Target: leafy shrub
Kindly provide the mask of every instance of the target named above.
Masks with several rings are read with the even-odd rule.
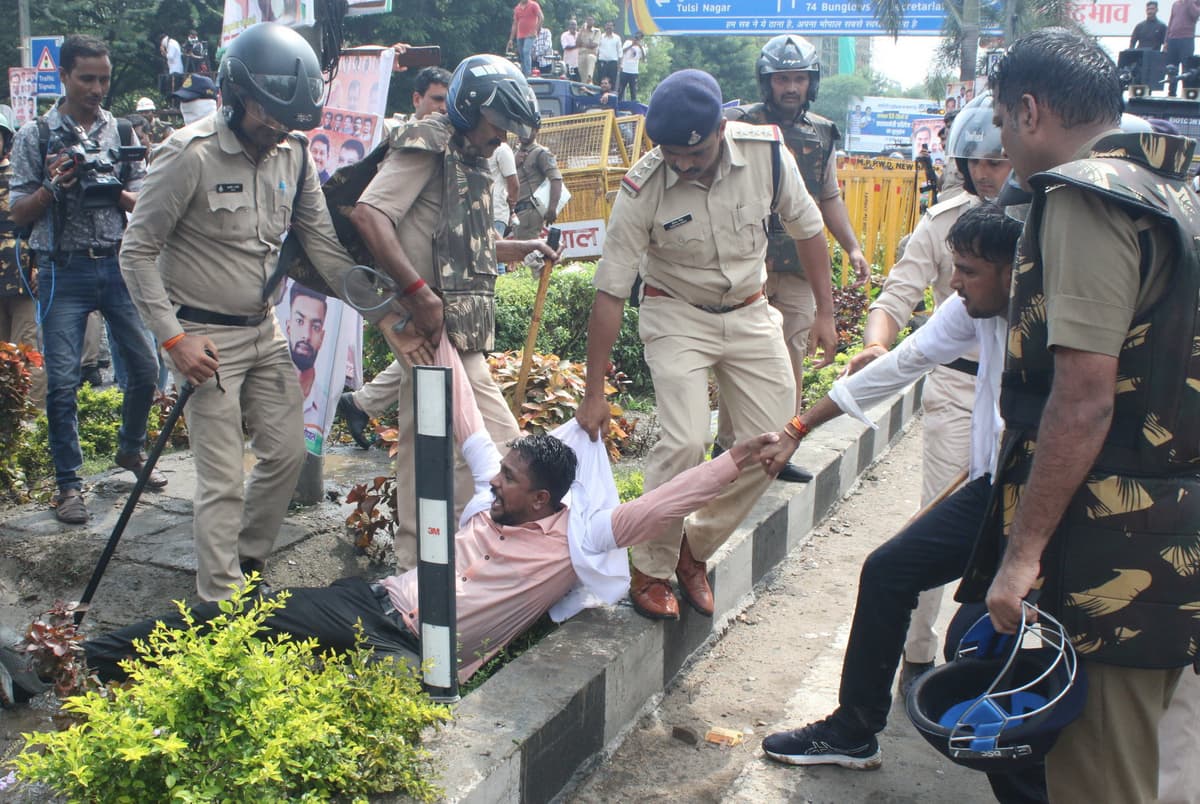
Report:
[[[357,503],[355,510],[345,519],[346,533],[352,537],[357,550],[368,557],[373,564],[389,565],[393,556],[392,549],[398,522],[397,488],[394,473],[383,476],[376,476],[370,484],[364,483],[356,484],[346,496],[345,503]]]
[[[592,283],[594,263],[575,263],[554,271],[546,296],[535,351],[544,354],[555,354],[576,363],[586,364],[587,323],[595,293]],[[538,285],[530,272],[522,269],[500,276],[496,288],[496,334],[495,347],[497,351],[520,351],[524,349]],[[611,358],[617,369],[628,377],[631,391],[646,393],[652,388],[649,370],[644,361],[642,345],[637,331],[638,309],[625,305],[622,324]]]
[[[147,419],[147,433],[148,441],[152,444],[156,442],[167,419],[178,400],[178,390],[173,386],[166,392],[156,391],[154,402]],[[176,421],[167,445],[167,449],[183,449],[188,447],[190,442],[185,417],[181,416]]]
[[[861,350],[861,346],[856,345],[851,352],[839,352],[835,357],[834,362],[827,366],[818,369],[809,367],[804,373],[803,386],[803,408],[807,410],[829,393],[834,382],[845,370],[852,356]]]
[[[523,431],[536,434],[545,433],[573,418],[584,393],[585,385],[582,365],[564,360],[553,354],[546,355],[535,353],[532,358],[525,396],[517,416],[518,427]],[[520,351],[489,354],[488,363],[493,377],[511,408],[516,391],[522,359]],[[609,431],[603,435],[611,460],[619,459],[622,448],[637,424],[624,417],[622,409],[614,403],[609,402],[610,418]],[[619,390],[606,379],[605,392],[610,398]],[[623,376],[618,374],[613,377],[619,384],[624,382]]]
[[[421,729],[450,719],[448,710],[427,700],[414,673],[386,659],[371,662],[372,652],[360,646],[345,655],[314,655],[315,640],[257,639],[266,617],[285,604],[287,592],[268,600],[241,593],[220,605],[222,612],[206,627],[174,632],[161,625],[137,648],[144,662],[127,662],[132,684],[65,700],[64,708],[82,719],[65,732],[24,734],[28,746],[15,760],[18,775],[26,781],[40,782],[72,800],[140,801],[311,801],[349,798],[364,802],[370,793],[397,791],[428,802],[440,795],[431,778],[430,757],[420,746]],[[189,625],[195,625],[191,612],[179,604]]]
[[[369,381],[388,367],[395,358],[383,335],[376,326],[364,321],[363,346],[363,352],[362,356],[364,380]]]
[[[20,459],[21,450],[29,438],[28,422],[36,412],[29,396],[32,385],[32,380],[29,368],[43,365],[41,355],[27,346],[0,342],[0,488],[11,489],[23,487],[27,477],[26,468]]]
[[[634,469],[619,469],[613,473],[620,502],[627,502],[642,496],[644,477],[642,471]]]

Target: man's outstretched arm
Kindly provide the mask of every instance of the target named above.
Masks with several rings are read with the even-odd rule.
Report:
[[[699,465],[681,473],[669,481],[636,499],[618,506],[612,512],[612,533],[617,546],[626,547],[657,537],[670,522],[700,508],[723,490],[740,475],[742,471],[756,463],[762,449],[776,443],[780,438],[779,433],[766,433],[738,442],[718,458]]]

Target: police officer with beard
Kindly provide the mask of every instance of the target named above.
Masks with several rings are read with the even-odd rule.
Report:
[[[397,128],[390,137],[390,148],[374,178],[359,197],[350,219],[379,269],[391,276],[412,312],[411,328],[425,340],[422,349],[432,351],[444,329],[458,351],[492,440],[502,446],[520,435],[517,424],[486,363],[486,353],[494,347],[496,261],[517,262],[536,249],[553,258],[554,253],[542,240],[493,240],[490,175],[486,161],[510,134],[528,138],[540,122],[536,100],[522,73],[510,62],[495,56],[477,54],[462,61],[451,78],[446,100],[447,114],[435,113]],[[414,431],[410,388],[411,370],[402,364],[403,382],[399,389],[397,486],[399,500],[415,499],[412,450]],[[456,468],[456,499],[462,506],[471,497],[472,480],[467,465],[460,459]],[[415,512],[409,505],[398,518],[399,537],[416,538]],[[394,351],[412,347],[393,342]]]

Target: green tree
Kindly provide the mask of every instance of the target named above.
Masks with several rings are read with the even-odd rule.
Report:
[[[840,126],[844,126],[852,99],[871,94],[872,84],[869,78],[856,74],[839,74],[822,78],[818,97],[812,107],[813,112],[830,119]]]
[[[761,99],[755,75],[755,64],[763,45],[767,42],[767,37],[729,36],[672,37],[670,72],[696,67],[712,74],[721,87],[725,101],[737,99],[744,103],[754,103]]]

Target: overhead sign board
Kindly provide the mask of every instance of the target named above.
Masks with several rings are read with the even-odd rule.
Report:
[[[938,102],[930,100],[869,96],[854,100],[849,109],[845,145],[847,151],[857,153],[880,153],[907,149],[911,141],[915,121],[930,118],[938,109]]]
[[[887,34],[876,20],[871,2],[852,0],[725,0],[721,2],[703,2],[699,0],[631,0],[632,24],[647,35],[725,35],[738,34],[768,36],[788,32],[815,35],[837,35],[870,36]],[[899,32],[903,35],[941,36],[945,13],[942,0],[910,0],[906,5]]]
[[[63,91],[59,71],[60,51],[64,36],[44,36],[42,37],[31,37],[29,51],[32,62],[29,66],[37,70],[36,87],[36,94],[40,96],[49,96],[58,97]]]

